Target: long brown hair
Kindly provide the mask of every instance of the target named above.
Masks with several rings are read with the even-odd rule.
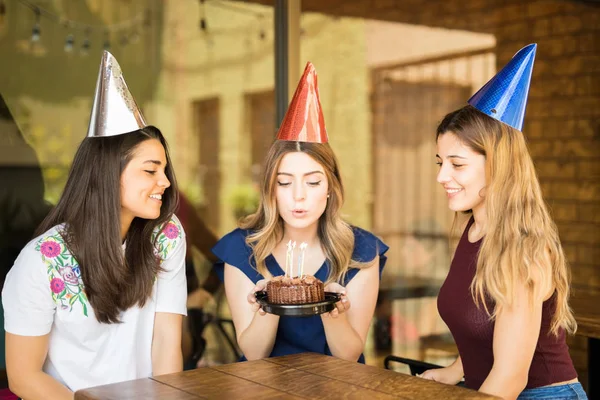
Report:
[[[281,160],[288,152],[303,152],[322,165],[329,185],[329,196],[326,208],[319,220],[318,235],[320,242],[330,266],[330,272],[326,283],[333,282],[342,282],[349,267],[361,268],[362,264],[351,259],[354,247],[354,236],[351,226],[341,218],[341,209],[344,197],[344,190],[336,157],[328,143],[314,143],[276,140],[272,145],[266,158],[263,172],[260,203],[257,212],[248,216],[241,221],[240,227],[251,231],[246,240],[248,245],[252,247],[257,269],[260,274],[266,277],[270,275],[264,261],[271,253],[283,236],[283,221],[277,208],[275,194],[277,182],[277,173]]]
[[[79,264],[86,293],[98,321],[104,323],[118,323],[120,312],[138,304],[141,308],[152,293],[154,279],[160,270],[160,264],[154,253],[155,248],[152,242],[153,231],[170,220],[177,205],[177,185],[166,142],[162,134],[157,128],[151,126],[132,132],[116,136],[85,138],[76,152],[63,193],[57,205],[38,228],[38,235],[57,225],[64,224],[63,237],[68,248]],[[160,216],[153,220],[134,218],[127,233],[125,255],[122,249],[120,226],[120,177],[139,144],[149,139],[158,139],[164,147],[167,163],[165,173],[172,185],[163,193]]]
[[[553,282],[556,310],[552,318],[551,332],[556,335],[561,327],[573,334],[576,329],[576,322],[568,303],[570,288],[570,275],[556,226],[551,217],[543,197],[535,169],[523,133],[480,112],[472,106],[466,106],[447,115],[437,129],[436,139],[447,132],[455,134],[462,143],[486,158],[485,164],[487,185],[483,192],[486,216],[486,232],[479,251],[476,274],[471,285],[471,292],[477,304],[482,303],[493,319],[502,307],[513,305],[517,282],[524,282],[533,293],[541,288],[535,287],[532,275],[536,272],[543,282]],[[486,296],[494,301],[494,310],[490,314],[486,302]]]

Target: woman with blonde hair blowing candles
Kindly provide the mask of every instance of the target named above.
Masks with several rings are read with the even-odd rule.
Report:
[[[450,367],[425,371],[421,377],[455,385],[464,377],[467,387],[509,399],[586,399],[569,355],[565,335],[575,331],[576,323],[568,304],[569,290],[569,272],[556,227],[547,209],[524,136],[521,131],[536,47],[535,43],[526,47],[516,54],[509,64],[469,100],[470,105],[448,114],[437,128],[437,162],[440,167],[437,179],[447,192],[450,210],[472,214],[455,253],[449,273],[438,297],[439,312],[455,338],[460,356]]]
[[[370,233],[343,221],[340,214],[344,193],[337,161],[328,143],[318,93],[316,72],[310,62],[306,68],[275,141],[266,157],[261,192],[261,201],[257,212],[243,220],[241,226],[221,239],[212,250],[220,260],[215,267],[224,281],[226,293],[236,330],[239,345],[247,360],[305,352],[327,354],[353,361],[364,361],[362,354],[377,298],[380,275],[386,260],[387,246]],[[266,314],[255,301],[254,293],[265,288],[267,279],[286,274],[287,244],[291,241],[308,243],[305,251],[302,275],[316,277],[326,284],[325,290],[342,293],[342,299],[330,313],[301,318]],[[292,266],[297,266],[295,257]]]

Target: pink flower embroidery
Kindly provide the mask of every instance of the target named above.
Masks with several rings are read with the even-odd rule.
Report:
[[[177,226],[176,225],[172,223],[168,223],[163,230],[163,232],[167,238],[172,239],[173,239],[177,238],[179,234],[179,230]]]
[[[41,252],[45,257],[49,258],[53,258],[59,255],[61,250],[61,249],[60,245],[56,242],[51,240],[49,240],[42,243],[40,248]]]
[[[60,293],[64,290],[65,286],[64,281],[58,278],[53,278],[50,283],[51,290],[56,294],[58,294]]]
[[[64,266],[66,267],[59,268],[59,272],[63,279],[68,283],[72,285],[78,285],[79,281],[76,275],[71,266]]]

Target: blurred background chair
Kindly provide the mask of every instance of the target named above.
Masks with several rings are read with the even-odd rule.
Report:
[[[390,369],[390,363],[395,362],[404,364],[409,366],[410,372],[413,377],[418,374],[421,374],[425,371],[431,369],[438,369],[443,367],[438,365],[416,360],[400,357],[392,355],[388,355],[384,360],[384,366],[386,369]]]

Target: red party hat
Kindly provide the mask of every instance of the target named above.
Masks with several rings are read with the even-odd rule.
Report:
[[[313,64],[308,62],[296,90],[279,130],[277,136],[277,140],[299,141],[303,142],[324,143],[328,142],[328,138],[325,126],[319,95],[316,70]]]

